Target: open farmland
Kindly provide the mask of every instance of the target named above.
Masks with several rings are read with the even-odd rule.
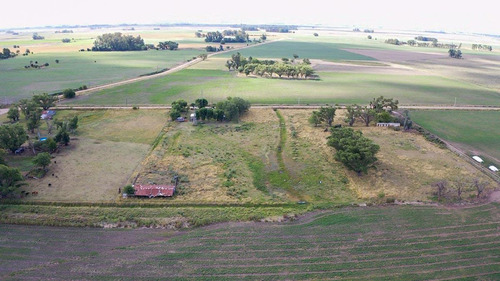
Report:
[[[307,280],[330,279],[369,280],[424,280],[437,279],[498,280],[500,276],[499,235],[500,206],[495,203],[465,208],[454,208],[423,206],[405,206],[362,208],[345,208],[341,210],[316,213],[290,223],[226,223],[174,234],[170,231],[149,229],[115,230],[34,227],[26,226],[0,226],[3,239],[0,245],[0,260],[3,269],[0,276],[4,280],[14,280],[35,278],[92,279],[151,279],[166,278],[170,280]]]
[[[68,102],[68,104],[83,105],[124,105],[127,100],[129,104],[169,104],[178,99],[193,100],[203,96],[212,103],[222,100],[229,96],[239,96],[258,104],[349,104],[354,103],[363,104],[377,96],[393,93],[393,97],[399,100],[401,104],[424,105],[453,105],[456,96],[459,104],[466,105],[500,105],[500,93],[469,83],[431,75],[389,75],[391,74],[319,72],[320,80],[296,80],[255,78],[238,76],[233,72],[205,69],[193,69],[189,68],[166,76],[103,90]]]
[[[20,45],[19,51],[23,52],[27,49],[34,53],[27,56],[20,55],[14,58],[2,61],[0,68],[1,75],[0,80],[2,87],[0,91],[1,103],[10,103],[15,102],[21,98],[28,97],[34,93],[53,92],[59,92],[67,88],[77,88],[83,85],[91,87],[132,78],[166,68],[170,68],[204,52],[199,45],[183,46],[181,41],[178,51],[155,51],[107,52],[79,52],[78,50],[93,47],[94,37],[109,32],[121,32],[125,34],[141,35],[144,31],[125,31],[118,29],[91,30],[83,29],[75,29],[75,33],[63,34],[55,34],[53,29],[38,33],[45,36],[44,40],[31,40],[31,33],[22,33],[18,36],[0,34],[0,47],[6,47],[14,51],[12,45]],[[185,38],[189,36],[194,37],[194,31],[172,32],[152,31],[152,27],[147,32],[145,43],[156,44],[161,41]],[[30,65],[30,61],[40,64],[49,63],[49,66],[42,69],[25,69],[24,65]],[[62,43],[61,38],[75,38],[71,43]],[[54,62],[59,59],[59,63]]]
[[[488,160],[493,162],[493,164],[500,165],[500,143],[499,139],[500,133],[500,112],[496,111],[412,111],[411,114],[415,121],[424,128],[446,140],[451,142],[463,149],[468,155],[478,155]]]

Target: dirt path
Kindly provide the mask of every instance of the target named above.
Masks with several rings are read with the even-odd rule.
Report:
[[[9,109],[7,108],[3,109],[0,109],[0,115],[2,115],[7,113]]]
[[[104,89],[112,88],[118,86],[155,78],[168,75],[179,71],[202,61],[201,57],[174,67],[167,71],[156,74],[134,78],[112,83],[94,87],[89,89],[77,91],[75,95],[82,95]],[[259,46],[276,42],[283,40],[284,39],[279,39],[274,41],[267,41],[263,43],[259,44],[250,45],[235,49],[230,49],[225,51],[212,53],[207,56],[208,58],[212,56],[243,49],[250,48],[255,46]]]

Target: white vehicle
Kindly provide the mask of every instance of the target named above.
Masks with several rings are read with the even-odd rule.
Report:
[[[489,169],[494,172],[498,172],[500,170],[498,168],[492,165],[488,167],[490,168]]]
[[[472,156],[472,158],[476,161],[480,163],[481,163],[485,162],[478,156]]]

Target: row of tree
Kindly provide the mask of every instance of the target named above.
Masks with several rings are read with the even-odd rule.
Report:
[[[225,100],[217,103],[214,107],[208,108],[208,101],[203,98],[198,99],[193,103],[189,104],[193,107],[197,107],[195,113],[198,120],[209,120],[213,119],[219,121],[239,121],[239,117],[243,114],[248,111],[251,105],[249,101],[243,99],[238,97],[229,97]],[[172,121],[176,120],[183,113],[188,111],[188,103],[184,100],[177,100],[172,103],[172,108],[170,112],[170,116]]]
[[[492,51],[493,49],[491,45],[477,44],[472,44],[472,50],[483,50]]]
[[[243,43],[248,42],[250,41],[249,36],[245,31],[241,30],[224,30],[222,33],[218,31],[212,32],[207,32],[204,37],[205,37],[205,42],[214,42],[223,44],[228,43]],[[197,37],[199,34],[195,33]]]
[[[420,47],[425,47],[446,48],[460,48],[461,44],[457,45],[455,44],[451,44],[437,43],[437,38],[436,41],[430,40],[424,40],[424,42],[419,42],[415,40],[401,41],[395,38],[391,38],[384,41],[388,44],[399,45],[406,45]],[[431,43],[425,42],[426,41],[431,41]]]
[[[283,59],[283,62],[277,62],[273,60],[260,60],[250,57],[247,59],[241,56],[239,52],[232,55],[230,59],[226,61],[226,66],[229,70],[233,69],[238,71],[247,75],[251,74],[270,77],[277,76],[281,79],[284,74],[289,78],[307,78],[314,74],[314,70],[312,68],[308,59],[304,59],[302,63],[298,64],[290,64],[288,59]]]

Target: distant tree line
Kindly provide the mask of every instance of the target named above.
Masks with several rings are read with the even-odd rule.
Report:
[[[131,35],[124,35],[119,32],[114,33],[109,33],[98,36],[94,43],[93,49],[87,49],[87,51],[136,51],[152,49],[161,50],[177,50],[179,45],[177,42],[170,41],[160,42],[155,46],[154,44],[145,44],[143,39],[139,35],[135,37]],[[85,51],[83,48],[79,51]]]
[[[71,39],[67,38],[63,38],[62,41],[64,43],[70,43],[71,41]]]
[[[298,30],[298,27],[294,25],[238,25],[233,27],[237,28],[241,28],[241,30],[246,31],[255,31],[264,30],[268,32],[284,33],[288,33],[294,30]]]
[[[37,33],[33,33],[32,37],[34,41],[35,40],[41,40],[45,39],[45,37],[40,35]]]
[[[427,37],[421,36],[417,36],[419,37],[415,37],[415,40],[422,41],[427,41],[438,42],[438,39],[437,38]]]
[[[288,59],[284,58],[282,62],[277,62],[273,60],[261,60],[250,57],[248,59],[244,57],[243,58],[239,52],[232,55],[231,59],[227,60],[226,65],[229,70],[233,69],[245,74],[246,75],[252,74],[262,76],[273,77],[274,74],[280,78],[285,75],[289,78],[307,78],[314,74],[314,70],[312,68],[308,59],[304,59],[301,64],[290,64]]]
[[[249,36],[245,31],[241,30],[224,30],[222,33],[218,31],[212,32],[207,32],[205,35],[205,42],[212,42],[224,44],[227,43],[244,43],[250,41]]]
[[[477,44],[472,44],[472,50],[483,50],[492,51],[493,49],[491,45]]]
[[[452,44],[437,43],[437,39],[435,40],[426,40],[428,41],[432,41],[431,43],[425,42],[419,42],[415,40],[412,39],[407,41],[401,41],[395,38],[391,38],[384,41],[388,44],[399,45],[406,45],[420,47],[425,47],[446,48],[460,48],[461,44],[458,45]],[[422,38],[426,38],[428,37],[424,37]],[[430,39],[434,39],[436,38],[432,38]]]
[[[60,30],[54,32],[56,33],[73,33],[73,30],[63,29],[65,30]]]

